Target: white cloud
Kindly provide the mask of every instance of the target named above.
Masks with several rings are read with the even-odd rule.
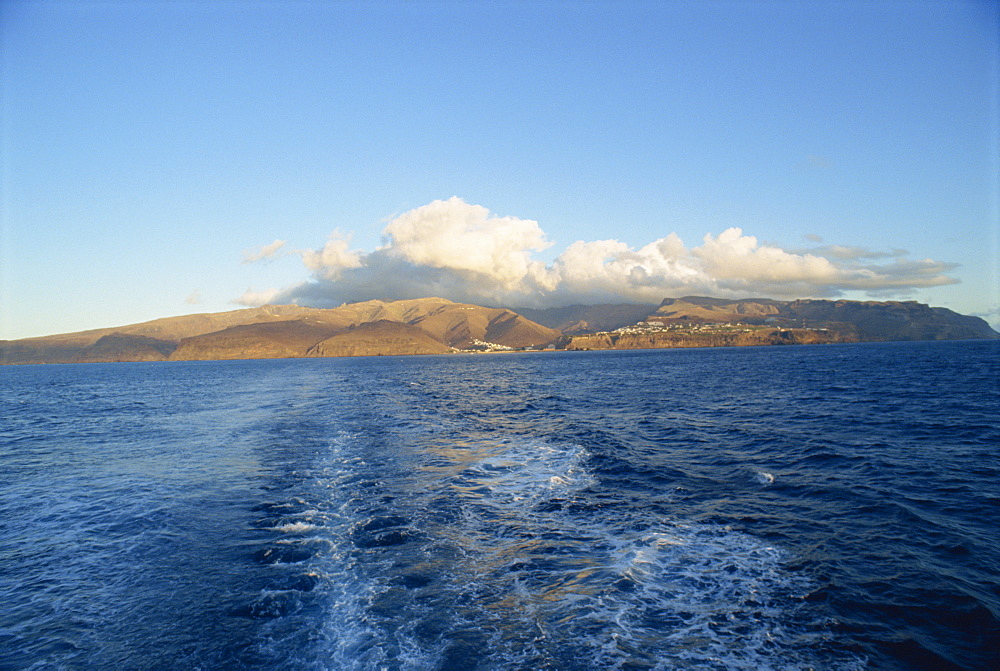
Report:
[[[616,239],[572,242],[548,267],[533,256],[551,245],[537,221],[492,215],[486,208],[454,198],[439,200],[399,215],[384,227],[384,244],[370,252],[349,249],[349,237],[335,232],[321,249],[299,251],[312,280],[280,291],[247,291],[238,301],[245,305],[293,302],[321,307],[371,298],[392,299],[440,296],[454,300],[513,306],[552,306],[586,302],[661,301],[664,297],[697,294],[724,297],[755,296],[781,298],[837,296],[847,291],[902,294],[917,288],[956,283],[945,274],[956,266],[931,260],[909,261],[901,250],[878,254],[861,248],[829,245],[797,251],[764,244],[737,228],[728,228],[716,236],[705,235],[700,246],[690,248],[673,232],[636,250]]]
[[[290,302],[284,296],[290,291],[294,291],[295,287],[283,291],[276,289],[269,289],[261,291],[257,291],[253,289],[248,289],[239,297],[232,302],[249,307],[258,307],[269,304]]]
[[[258,261],[270,259],[274,258],[286,243],[284,240],[276,239],[271,243],[262,247],[255,251],[246,250],[243,254],[243,263],[252,263]]]
[[[320,251],[307,250],[300,252],[306,267],[320,277],[327,280],[336,280],[344,270],[362,267],[362,253],[349,251],[349,237],[341,236],[339,232],[335,231]]]
[[[907,256],[908,252],[899,248],[886,251],[873,250],[858,246],[838,245],[821,245],[807,249],[794,250],[795,253],[803,254],[808,253],[836,260],[876,259]]]
[[[692,254],[699,259],[705,272],[723,285],[734,288],[745,286],[806,282],[821,284],[835,283],[840,277],[840,271],[830,260],[811,254],[799,254],[787,252],[779,248],[759,245],[756,237],[744,235],[740,228],[728,228],[715,239],[709,234],[704,237],[703,246],[692,250]]]
[[[196,305],[201,303],[201,299],[200,292],[196,290],[190,293],[185,300],[186,304]]]
[[[413,265],[452,270],[490,278],[506,290],[518,290],[526,280],[542,270],[541,264],[531,260],[531,252],[543,250],[551,246],[537,222],[510,217],[493,217],[485,207],[467,204],[456,196],[446,201],[439,200],[405,213],[390,222],[384,231],[391,241],[384,249],[387,255],[404,260]]]

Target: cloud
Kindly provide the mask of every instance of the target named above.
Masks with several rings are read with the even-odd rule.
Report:
[[[359,268],[363,265],[361,252],[353,252],[349,250],[349,237],[342,236],[339,231],[335,231],[320,251],[306,250],[301,252],[304,265],[315,274],[325,280],[335,280],[339,278],[344,270]]]
[[[871,250],[863,247],[840,245],[823,245],[806,249],[788,250],[794,253],[803,254],[809,253],[832,259],[847,260],[893,258],[908,256],[908,251],[900,249],[892,249],[888,251]],[[820,238],[815,242],[822,242]]]
[[[518,290],[524,282],[544,270],[541,264],[531,260],[531,251],[541,251],[551,246],[537,222],[510,217],[494,217],[485,207],[467,204],[456,196],[446,201],[437,201],[405,213],[390,222],[384,232],[391,241],[384,249],[386,254],[416,266],[445,269],[474,276],[490,277],[505,290]]]
[[[232,302],[249,307],[258,307],[269,304],[285,303],[290,301],[284,297],[289,291],[293,291],[298,287],[294,287],[284,290],[270,289],[259,291],[249,288],[239,297]]]
[[[243,252],[243,263],[251,263],[263,260],[271,259],[277,256],[279,251],[287,242],[277,239],[271,243],[262,247],[255,251],[247,250]]]
[[[335,232],[321,249],[298,251],[311,277],[308,281],[280,290],[248,291],[237,301],[246,305],[292,302],[320,307],[375,298],[388,300],[431,296],[496,305],[539,307],[600,302],[658,302],[665,297],[698,294],[732,298],[755,296],[779,298],[834,297],[849,291],[901,295],[919,288],[956,283],[947,273],[957,266],[928,259],[913,262],[904,251],[872,252],[858,247],[819,245],[811,249],[789,250],[762,243],[739,228],[729,228],[716,235],[706,234],[698,247],[688,247],[674,232],[636,249],[616,239],[572,242],[547,266],[534,256],[552,245],[536,221],[492,214],[486,208],[455,198],[439,200],[399,215],[385,225],[383,245],[371,251],[350,250],[349,237]],[[810,239],[819,244],[823,239],[813,235]]]
[[[190,293],[185,300],[186,304],[196,305],[201,303],[201,299],[200,292],[196,290]]]

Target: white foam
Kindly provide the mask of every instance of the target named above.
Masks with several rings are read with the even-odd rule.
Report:
[[[295,522],[272,527],[273,531],[290,534],[304,533],[310,531],[315,530],[316,526],[312,524],[304,522]]]
[[[654,668],[689,668],[703,666],[737,669],[821,667],[809,643],[811,639],[797,620],[808,585],[803,577],[786,571],[784,551],[732,529],[659,520],[636,520],[627,508],[574,513],[557,503],[575,500],[598,480],[586,468],[587,453],[581,446],[510,440],[502,448],[469,465],[451,482],[463,502],[461,528],[445,532],[466,550],[463,565],[453,568],[454,591],[460,595],[475,591],[484,625],[495,629],[500,637],[490,648],[487,667],[532,666],[543,660],[572,660],[592,668],[647,666]],[[773,474],[757,470],[760,485],[772,484]],[[520,638],[508,632],[525,632]]]
[[[481,459],[467,467],[452,479],[453,486],[459,489],[471,489],[487,493],[486,502],[494,506],[514,506],[525,508],[544,498],[569,497],[596,481],[583,464],[588,455],[584,449],[576,445],[552,445],[542,441],[517,439],[505,441],[500,447],[485,453]]]
[[[769,472],[763,471],[755,471],[755,478],[758,483],[762,485],[767,486],[771,484],[775,481],[775,476]]]

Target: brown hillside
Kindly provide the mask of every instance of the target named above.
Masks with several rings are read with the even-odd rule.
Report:
[[[440,299],[427,299],[418,301],[396,301],[408,309],[404,316],[413,317],[408,323],[420,328],[433,337],[453,347],[462,348],[468,347],[475,340],[495,343],[512,347],[520,347],[543,344],[553,341],[561,335],[558,331],[539,325],[509,310],[454,303]],[[404,305],[411,303],[422,305]]]
[[[492,317],[487,326],[485,336],[482,340],[514,347],[524,347],[538,345],[553,341],[561,335],[559,331],[538,325],[509,310],[503,310]]]
[[[41,363],[99,361],[137,361],[193,359],[276,358],[321,355],[308,353],[316,345],[347,329],[378,322],[403,324],[423,331],[436,345],[424,338],[414,338],[410,332],[405,336],[384,326],[352,335],[367,338],[364,348],[375,348],[370,339],[380,333],[406,350],[439,351],[441,347],[466,347],[476,339],[514,347],[548,343],[560,336],[559,332],[536,324],[508,310],[454,303],[439,297],[389,302],[374,300],[327,309],[304,308],[297,306],[271,306],[218,313],[166,318],[127,326],[13,341],[0,341],[0,363]],[[329,357],[350,339],[339,339],[315,351]]]
[[[766,318],[780,313],[779,303],[769,299],[755,299],[731,300],[696,297],[686,297],[678,299],[665,299],[657,311],[648,318],[659,321],[672,320],[690,322],[711,322],[720,323],[746,321],[750,318]]]

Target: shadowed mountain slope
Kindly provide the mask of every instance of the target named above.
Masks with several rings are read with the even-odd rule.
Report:
[[[558,330],[567,335],[605,331],[609,331],[641,321],[657,309],[656,304],[602,304],[600,305],[577,305],[562,307],[541,309],[525,308],[515,308],[516,312],[535,322]]]
[[[256,359],[265,358],[287,358],[305,356],[313,346],[337,332],[338,328],[332,325],[303,320],[283,321],[241,325],[210,333],[183,338],[170,358],[176,360]]]
[[[349,356],[372,356],[438,354],[451,352],[452,348],[434,338],[418,327],[399,322],[379,320],[374,322],[368,322],[338,333],[316,344],[309,352],[310,356],[330,357]]]

